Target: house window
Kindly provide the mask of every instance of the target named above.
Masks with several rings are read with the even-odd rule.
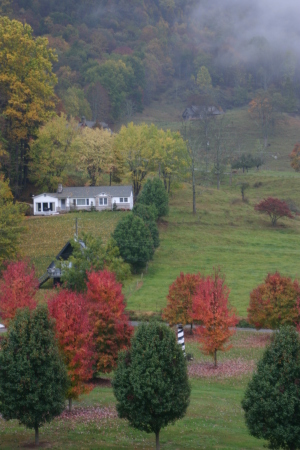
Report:
[[[41,212],[41,203],[37,203],[37,211],[40,212]]]
[[[48,203],[43,203],[43,211],[46,211],[44,212],[48,211]]]
[[[86,204],[89,205],[89,199],[86,199]]]
[[[124,198],[124,202],[127,203],[128,202],[128,198]]]
[[[86,199],[77,199],[77,206],[84,206],[86,203]]]
[[[76,199],[73,199],[73,205],[76,206]]]
[[[103,198],[99,198],[99,204],[102,205],[107,205],[107,198],[105,197]]]
[[[124,199],[122,198],[120,198],[120,203],[123,203]]]

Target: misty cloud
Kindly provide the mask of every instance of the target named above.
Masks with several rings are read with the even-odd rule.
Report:
[[[283,54],[288,52],[292,52],[300,60],[300,29],[299,25],[300,11],[300,4],[299,0],[287,0],[283,1],[271,0],[202,0],[194,12],[194,21],[199,27],[210,26],[219,33],[220,40],[222,39],[237,52],[242,59],[249,63],[254,62],[260,57],[259,53],[264,53],[264,46],[267,54]],[[222,48],[223,56],[219,55],[220,60],[229,58],[232,64],[233,53],[225,55]],[[214,45],[219,46],[221,42],[214,41]]]

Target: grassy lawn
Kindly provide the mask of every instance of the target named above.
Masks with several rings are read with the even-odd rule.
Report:
[[[191,379],[192,389],[191,402],[185,418],[162,430],[161,435],[161,448],[172,450],[201,448],[206,450],[219,449],[227,450],[238,449],[263,449],[263,442],[250,437],[245,426],[240,402],[250,375],[248,374],[226,378],[220,378],[212,377]],[[45,448],[60,449],[115,449],[119,448],[132,449],[147,449],[154,448],[154,436],[130,428],[125,420],[121,420],[115,417],[114,407],[115,401],[111,387],[97,387],[90,394],[83,397],[80,402],[75,402],[75,408],[81,408],[82,414],[72,418],[58,419],[41,429],[40,438]],[[220,362],[233,362],[238,359],[255,362],[261,355],[268,337],[240,331],[233,339],[233,348],[225,354],[220,355]],[[28,447],[33,440],[33,433],[18,425],[16,421],[5,422],[0,419],[0,448],[4,450],[16,449],[24,446]],[[211,360],[201,355],[195,342],[186,343],[187,351],[193,351],[195,358],[193,365]],[[113,416],[99,419],[95,416],[88,414],[91,408],[109,408]]]
[[[288,156],[291,152],[296,142],[299,142],[299,136],[300,116],[294,117],[287,114],[283,114],[270,135],[267,148],[264,157],[265,162],[264,168],[270,170],[290,170],[290,162]],[[136,114],[133,118],[134,123],[140,123],[144,122],[148,124],[154,123],[157,127],[165,129],[170,129],[174,131],[180,130],[182,126],[182,114],[188,103],[178,100],[166,95],[161,97],[160,101],[153,101],[150,106],[146,106],[142,114]],[[232,131],[236,137],[235,140],[239,145],[241,151],[251,153],[255,150],[255,146],[258,139],[261,139],[261,133],[260,129],[253,120],[249,117],[248,108],[244,107],[226,111],[227,120],[232,124]]]
[[[210,273],[214,267],[220,266],[226,275],[227,282],[231,290],[230,300],[242,317],[246,315],[250,291],[263,281],[268,272],[280,271],[280,273],[294,277],[299,277],[299,243],[300,223],[298,215],[294,220],[280,220],[277,227],[272,227],[268,218],[255,212],[253,207],[259,200],[271,195],[282,199],[291,200],[299,207],[298,191],[300,183],[300,175],[290,172],[263,172],[246,174],[234,178],[232,187],[226,180],[220,191],[212,188],[199,188],[197,194],[197,216],[192,215],[192,193],[189,187],[175,192],[171,201],[170,214],[160,226],[161,243],[142,283],[132,283],[125,289],[129,309],[144,311],[158,311],[165,306],[168,287],[180,273],[180,271]],[[249,203],[242,203],[239,185],[242,180],[251,184],[246,193]],[[253,186],[258,182],[263,184],[258,188]]]
[[[280,271],[284,275],[299,277],[299,248],[300,216],[296,216],[294,220],[281,219],[275,228],[271,226],[268,218],[255,212],[254,205],[260,200],[270,195],[291,201],[300,209],[299,192],[300,174],[288,172],[264,171],[235,175],[231,187],[228,178],[224,179],[219,192],[213,187],[197,187],[197,215],[192,214],[192,197],[191,188],[188,184],[174,191],[170,200],[170,213],[159,226],[161,243],[146,273],[135,276],[126,283],[124,291],[129,309],[139,311],[160,311],[165,305],[169,286],[181,272],[192,272],[211,273],[213,267],[220,266],[226,276],[228,285],[231,290],[230,300],[241,316],[246,316],[250,291],[263,281],[268,272]],[[38,275],[42,274],[63,245],[75,234],[75,218],[78,218],[79,232],[91,232],[102,236],[105,243],[124,212],[94,213],[79,213],[50,217],[31,217],[26,220],[27,228],[22,244],[21,252],[35,263]],[[241,202],[240,185],[244,180],[250,185],[246,192],[248,203]]]
[[[119,219],[124,215],[124,212],[117,212],[105,211],[101,213],[95,212],[91,212],[87,213],[83,212],[71,213],[63,215],[53,216],[45,216],[41,217],[35,216],[26,217],[25,225],[26,229],[21,246],[21,251],[22,255],[28,257],[35,264],[38,275],[42,275],[55,257],[67,242],[69,240],[75,236],[75,222],[77,217],[78,223],[78,234],[83,232],[101,236],[103,241],[106,242]]]

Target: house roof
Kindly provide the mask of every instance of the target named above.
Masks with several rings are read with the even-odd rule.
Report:
[[[124,186],[123,185],[119,186],[95,186],[73,187],[64,187],[61,193],[46,193],[46,195],[56,198],[90,198],[95,197],[100,194],[103,193],[110,195],[113,197],[130,197],[132,190],[132,186],[128,185]],[[45,194],[43,193],[34,197],[36,198]]]
[[[196,118],[202,118],[205,113],[209,116],[219,115],[223,114],[223,111],[218,108],[217,107],[212,105],[210,106],[199,106],[193,105],[191,106],[186,108],[181,116],[185,119]]]

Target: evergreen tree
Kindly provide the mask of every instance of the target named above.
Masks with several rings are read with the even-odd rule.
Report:
[[[145,223],[149,229],[151,236],[153,240],[153,244],[155,248],[158,248],[160,243],[159,238],[159,233],[157,225],[155,222],[158,218],[157,214],[157,210],[155,206],[156,205],[150,205],[150,206],[139,203],[138,203],[134,206],[133,210],[133,214],[141,218]]]
[[[144,267],[149,260],[153,257],[154,251],[154,242],[150,230],[141,218],[132,214],[128,214],[119,221],[113,234],[115,240],[119,249],[121,257],[135,268]]]
[[[295,329],[287,326],[282,328],[275,335],[274,340],[266,350],[261,360],[258,364],[257,370],[249,384],[242,402],[242,406],[245,412],[245,418],[250,434],[260,439],[266,439],[269,443],[269,448],[276,449],[284,449],[295,450],[300,448],[300,342],[299,337]]]
[[[4,338],[0,355],[0,411],[4,419],[8,420],[15,419],[27,427],[35,430],[35,444],[39,444],[39,428],[46,422],[50,422],[64,410],[67,385],[67,375],[66,368],[60,355],[55,337],[54,323],[49,317],[47,307],[43,305],[30,312],[29,308],[19,309],[15,317],[9,324],[8,335]]]
[[[188,379],[186,363],[181,347],[177,343],[174,332],[163,324],[153,323],[140,325],[131,341],[131,347],[129,351],[120,353],[113,383],[114,393],[117,400],[117,409],[119,417],[128,419],[131,426],[148,433],[156,433],[156,449],[159,449],[159,434],[161,429],[181,418],[185,415],[189,403],[190,389]]]
[[[143,188],[143,189],[138,198],[138,202],[147,205],[154,205],[157,210],[159,218],[168,214],[169,207],[168,200],[168,195],[165,189],[162,181],[158,178],[153,178],[153,180],[148,179]]]

